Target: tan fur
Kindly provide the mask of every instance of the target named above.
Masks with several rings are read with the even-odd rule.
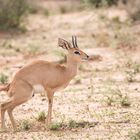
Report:
[[[3,90],[7,90],[8,92],[7,94],[9,95],[10,99],[1,104],[1,125],[2,129],[5,129],[5,122],[4,118],[5,114],[5,111],[9,111],[8,112],[13,128],[16,129],[16,127],[12,112],[15,107],[25,102],[31,98],[36,90],[35,88],[45,89],[48,100],[48,109],[47,124],[49,125],[51,122],[52,107],[53,101],[53,96],[56,91],[67,86],[72,78],[77,74],[77,69],[78,63],[85,59],[85,61],[89,57],[83,52],[77,48],[72,48],[71,43],[67,44],[67,47],[65,47],[61,44],[59,46],[68,50],[67,62],[65,66],[63,66],[54,62],[48,62],[43,60],[39,60],[25,66],[18,71],[15,75],[11,83],[2,87],[1,89]],[[73,52],[77,51],[80,52],[80,55],[77,55]],[[61,40],[63,44],[68,43],[68,42],[64,40]]]
[[[0,85],[0,91],[8,91],[10,86],[10,84],[4,84]]]

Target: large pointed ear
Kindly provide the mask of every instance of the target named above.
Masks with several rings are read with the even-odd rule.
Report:
[[[61,38],[58,38],[58,46],[62,47],[63,49],[67,49],[67,50],[72,48],[71,43],[70,43],[67,41]]]

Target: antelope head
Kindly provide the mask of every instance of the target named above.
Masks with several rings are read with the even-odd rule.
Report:
[[[76,62],[80,62],[83,61],[88,60],[89,56],[81,50],[79,48],[77,44],[77,40],[76,36],[72,36],[72,44],[69,42],[63,39],[59,38],[58,41],[58,45],[64,49],[66,49],[68,52],[68,57],[72,60]]]

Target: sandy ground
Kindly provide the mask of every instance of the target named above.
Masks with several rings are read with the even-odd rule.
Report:
[[[121,45],[117,48],[109,47],[110,43],[117,44],[115,41],[110,41],[111,36],[116,30],[116,27],[109,27],[107,29],[108,20],[99,18],[104,18],[101,11],[94,13],[90,11],[86,11],[84,12],[80,12],[69,14],[51,16],[47,18],[43,15],[33,15],[29,17],[27,24],[28,31],[23,35],[16,35],[12,36],[5,34],[1,36],[1,45],[6,42],[8,45],[12,45],[12,49],[3,49],[1,48],[0,64],[1,68],[1,72],[5,71],[10,77],[18,70],[17,66],[21,66],[34,60],[39,59],[44,59],[49,61],[53,61],[61,59],[63,50],[57,47],[57,38],[61,36],[62,37],[70,39],[70,37],[74,32],[79,38],[79,42],[80,46],[87,54],[96,56],[99,55],[100,59],[81,64],[79,67],[78,75],[74,78],[66,89],[55,93],[53,108],[53,123],[60,123],[64,125],[55,131],[49,130],[44,122],[38,122],[36,118],[41,111],[47,112],[47,102],[42,94],[37,94],[30,100],[24,104],[18,107],[13,111],[19,128],[19,132],[12,132],[11,124],[6,113],[6,122],[8,131],[0,133],[0,140],[22,140],[26,139],[33,140],[44,140],[48,139],[53,140],[62,140],[67,139],[80,140],[127,140],[135,137],[140,129],[140,94],[140,66],[139,68],[140,53],[139,46],[134,50],[130,47],[126,45],[127,47],[123,49]],[[126,32],[134,31],[132,32],[138,35],[140,33],[138,25],[132,27],[128,26],[124,27]],[[122,21],[128,19],[126,14],[124,11],[123,17],[120,13],[119,11],[115,11],[115,15],[120,16]],[[27,120],[30,125],[30,129],[26,131],[23,127],[22,121]],[[0,101],[2,102],[7,99],[6,93],[2,92],[0,97]],[[79,124],[75,127],[66,127],[72,119],[75,124]],[[112,8],[110,11],[106,11],[109,19],[111,16]],[[12,50],[19,47],[20,51],[14,51],[12,55]],[[132,41],[128,40],[128,44],[134,43],[132,38]],[[136,73],[130,73],[136,69]],[[123,26],[121,32],[125,31]],[[10,50],[11,57],[8,55]],[[103,20],[107,20],[104,23]],[[111,30],[115,28],[115,31]],[[86,124],[81,126],[80,124]]]

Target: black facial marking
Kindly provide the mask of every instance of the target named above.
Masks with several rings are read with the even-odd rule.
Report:
[[[33,98],[35,94],[33,92],[32,96]]]

